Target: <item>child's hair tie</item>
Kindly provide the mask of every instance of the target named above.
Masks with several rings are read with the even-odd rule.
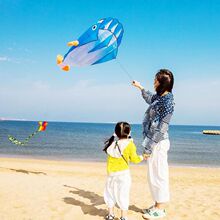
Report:
[[[117,137],[116,133],[113,133],[112,137],[113,135],[113,137]]]

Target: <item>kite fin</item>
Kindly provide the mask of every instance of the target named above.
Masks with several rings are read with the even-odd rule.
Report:
[[[63,69],[61,70],[68,71],[70,70],[70,67],[71,66],[67,65],[61,68]]]
[[[66,45],[71,46],[78,46],[79,45],[79,41],[76,40],[76,41],[67,42],[69,43]]]
[[[114,50],[102,58],[98,60],[94,63],[92,65],[101,63],[106,62],[110,60],[115,59],[117,55],[117,50]]]
[[[57,63],[58,65],[62,63],[63,61],[63,57],[61,55],[57,55]]]

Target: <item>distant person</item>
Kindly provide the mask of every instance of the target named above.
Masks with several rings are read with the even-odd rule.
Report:
[[[165,209],[165,203],[169,202],[170,198],[169,187],[169,170],[168,166],[167,155],[170,145],[169,137],[168,134],[169,124],[174,111],[174,101],[172,91],[173,86],[174,82],[174,78],[172,72],[166,69],[162,69],[156,74],[154,82],[154,88],[157,94],[153,94],[149,91],[145,91],[144,87],[140,83],[136,81],[131,82],[134,86],[141,90],[142,96],[149,106],[145,113],[143,123],[143,137],[144,157],[147,158],[148,170],[148,178],[149,186],[151,193],[152,197],[155,202],[152,206],[148,208],[143,210],[143,218],[150,219],[156,219],[161,218],[166,216]]]
[[[104,218],[107,220],[112,220],[115,218],[114,211],[114,206],[117,204],[121,210],[121,215],[120,220],[128,220],[127,213],[129,205],[129,197],[131,182],[129,167],[129,162],[138,163],[143,160],[143,156],[137,155],[136,151],[136,147],[133,141],[130,137],[131,129],[130,125],[126,122],[118,122],[115,127],[115,132],[113,136],[105,142],[105,146],[103,150],[107,153],[108,157],[107,158],[107,169],[108,175],[105,188],[104,195],[104,200],[108,207],[109,214]]]

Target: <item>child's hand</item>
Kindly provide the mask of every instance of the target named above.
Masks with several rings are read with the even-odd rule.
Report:
[[[145,160],[146,160],[151,156],[148,154],[143,154],[144,161]]]
[[[133,82],[132,80],[132,85],[142,90],[144,88],[140,83],[140,82],[134,80]]]

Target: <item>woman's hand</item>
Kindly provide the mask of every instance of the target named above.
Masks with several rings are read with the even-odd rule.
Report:
[[[134,80],[133,82],[132,80],[132,85],[140,89],[141,90],[145,88],[140,84],[140,82]]]

